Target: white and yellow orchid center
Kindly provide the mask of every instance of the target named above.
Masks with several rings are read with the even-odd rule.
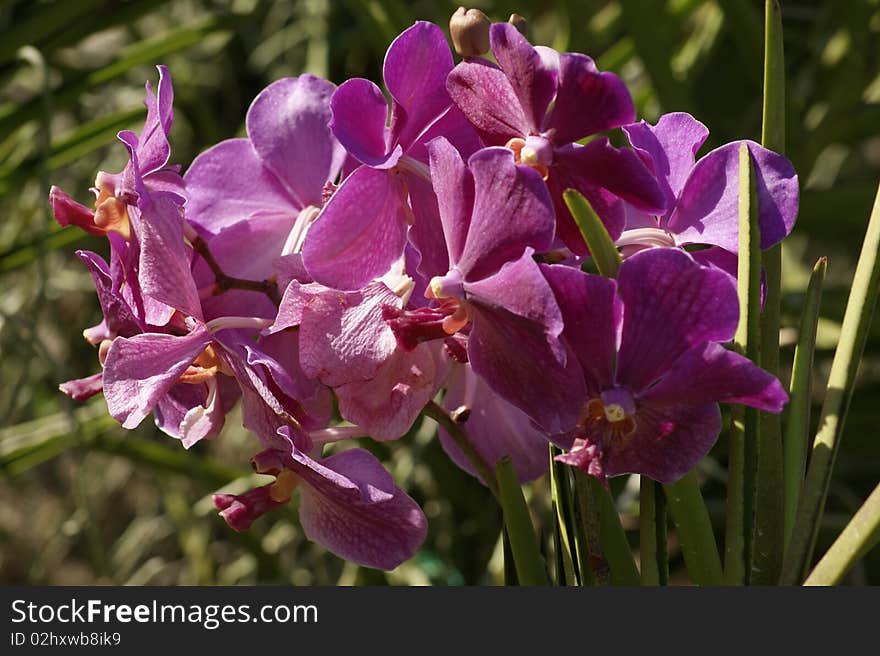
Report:
[[[131,228],[126,203],[115,195],[115,187],[103,172],[99,172],[95,184],[98,194],[95,203],[95,213],[94,222],[96,226],[108,232],[115,232],[128,242],[131,237]]]

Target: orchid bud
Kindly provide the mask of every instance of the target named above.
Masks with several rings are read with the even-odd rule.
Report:
[[[449,25],[454,48],[461,57],[478,57],[485,54],[489,51],[489,31],[491,23],[487,16],[478,9],[466,9],[461,7],[452,15]]]
[[[527,36],[528,26],[527,20],[522,16],[516,13],[513,13],[508,20],[508,23],[514,26],[519,32],[525,36]]]

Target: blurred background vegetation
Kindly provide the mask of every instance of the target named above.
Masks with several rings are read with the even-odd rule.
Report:
[[[251,99],[273,79],[309,71],[338,83],[357,75],[380,82],[383,53],[394,36],[417,19],[433,20],[445,29],[457,3],[391,0],[65,0],[0,2],[0,463],[0,584],[487,584],[501,580],[500,515],[486,490],[444,457],[429,419],[398,443],[370,447],[387,462],[397,482],[421,503],[430,521],[430,537],[415,558],[388,574],[346,564],[303,539],[294,508],[263,517],[247,534],[234,534],[214,512],[209,495],[219,488],[242,491],[251,485],[246,462],[257,446],[233,412],[220,439],[186,451],[148,422],[127,433],[108,417],[101,397],[80,406],[58,392],[58,382],[96,372],[97,354],[80,333],[101,319],[90,276],[72,252],[79,247],[107,254],[106,241],[53,223],[47,201],[49,184],[57,184],[85,204],[97,170],[120,171],[126,151],[114,138],[118,129],[139,129],[143,119],[143,83],[156,78],[155,63],[170,66],[176,93],[172,161],[187,166],[199,152],[222,139],[243,134],[244,115]],[[784,249],[783,361],[788,368],[808,271],[818,256],[830,256],[815,374],[818,405],[880,171],[880,0],[783,0],[788,106],[788,154],[800,175],[802,192],[799,222]],[[711,128],[708,149],[735,138],[760,138],[763,24],[761,0],[523,0],[519,2],[473,2],[497,21],[517,12],[528,18],[533,42],[592,55],[602,69],[618,72],[629,83],[641,117],[652,121],[665,111],[689,111]],[[860,384],[853,401],[817,551],[820,556],[877,481],[880,470],[880,321],[874,321],[861,369]],[[720,541],[725,491],[723,442],[699,468]],[[637,480],[613,480],[625,526],[635,529]],[[552,542],[546,479],[531,487],[531,501],[549,546]],[[876,550],[846,578],[850,584],[880,584],[880,551]],[[671,531],[672,582],[688,581]]]

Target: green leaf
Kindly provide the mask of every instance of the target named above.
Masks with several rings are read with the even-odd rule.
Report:
[[[676,527],[681,548],[691,581],[699,585],[721,585],[724,580],[720,558],[708,511],[703,500],[695,473],[691,472],[678,481],[663,486],[671,515]]]
[[[805,475],[812,392],[812,374],[822,289],[827,267],[827,259],[823,257],[818,260],[811,275],[801,318],[797,345],[795,350],[791,382],[787,424],[784,439],[784,545],[787,550],[794,524],[795,516]]]
[[[584,196],[574,189],[566,189],[563,194],[564,200],[576,223],[589,249],[600,274],[607,277],[616,278],[621,262],[621,258],[603,223]]]
[[[848,409],[852,396],[859,363],[865,344],[880,285],[880,188],[878,188],[848,300],[841,331],[840,341],[833,360],[819,423],[819,430],[814,441],[809,465],[781,578],[782,584],[796,584],[803,580],[809,568]]]
[[[511,461],[508,456],[500,460],[495,467],[504,519],[504,523],[518,578],[521,585],[533,586],[549,584],[539,547],[539,543],[532,523],[528,507]]]
[[[725,581],[729,584],[741,584],[747,582],[751,567],[751,542],[754,526],[756,450],[759,437],[758,410],[735,405],[732,411],[728,485],[728,499],[725,550]],[[739,154],[739,228],[738,289],[740,317],[734,341],[737,351],[760,365],[760,316],[761,254],[754,169],[747,144],[742,143]]]
[[[783,451],[781,431],[781,416],[777,413],[760,412],[760,440],[756,445],[757,460],[754,529],[750,583],[770,585],[778,581],[782,565],[784,534]],[[767,148],[783,154],[785,147],[785,75],[781,11],[777,0],[765,0],[765,47],[762,145]],[[763,253],[762,260],[766,278],[766,289],[761,326],[760,364],[767,372],[779,377],[779,342],[782,268],[781,243]]]
[[[805,581],[804,585],[817,586],[836,585],[855,563],[866,555],[876,544],[880,543],[880,485],[878,485],[860,508]]]

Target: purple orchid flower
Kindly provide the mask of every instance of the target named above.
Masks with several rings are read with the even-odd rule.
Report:
[[[747,143],[755,171],[762,250],[778,243],[790,233],[797,215],[799,195],[797,174],[788,159],[751,141],[738,141],[723,145],[696,161],[696,154],[708,136],[708,129],[686,112],[662,115],[655,126],[642,121],[623,128],[633,146],[657,177],[666,200],[666,212],[661,214],[649,214],[632,209],[628,214],[626,229],[617,241],[626,255],[650,246],[680,246],[701,244],[719,247],[694,254],[702,263],[722,269],[736,276],[736,258],[730,255],[738,252],[738,198],[739,150],[742,143]]]
[[[639,473],[661,482],[673,482],[685,474],[709,451],[720,431],[719,402],[744,404],[771,412],[780,412],[788,398],[779,381],[744,357],[720,345],[733,337],[739,316],[736,288],[727,274],[700,265],[687,252],[670,248],[656,248],[637,253],[622,264],[617,281],[584,273],[573,267],[542,265],[542,269],[560,305],[565,323],[564,338],[582,368],[581,384],[570,391],[581,400],[558,413],[568,413],[568,429],[553,439],[570,451],[558,458],[601,479],[625,473]],[[547,401],[543,394],[534,394],[533,405],[540,406]]]
[[[575,253],[587,254],[584,241],[562,197],[564,189],[575,188],[587,198],[602,220],[612,238],[619,236],[624,227],[624,200],[646,211],[662,212],[664,198],[655,180],[633,150],[613,148],[606,137],[596,137],[584,146],[575,142],[583,138],[630,123],[636,117],[633,102],[622,80],[612,73],[600,73],[591,58],[575,53],[559,53],[547,47],[534,47],[511,24],[497,23],[490,27],[490,41],[498,66],[481,59],[468,59],[458,65],[448,77],[447,88],[454,101],[475,127],[485,145],[511,147],[519,162],[535,167],[546,180],[556,212],[558,237]]]
[[[168,136],[173,118],[173,89],[170,75],[166,67],[158,65],[159,77],[158,92],[153,94],[150,83],[146,82],[146,98],[147,116],[140,136],[126,130],[117,135],[129,151],[129,161],[123,171],[117,174],[98,173],[93,191],[96,195],[95,211],[78,203],[55,186],[50,190],[50,202],[57,221],[62,225],[76,225],[93,234],[102,234],[108,237],[113,255],[111,265],[116,287],[122,290],[135,312],[145,321],[154,325],[163,325],[170,320],[174,309],[152,296],[149,287],[141,289],[139,269],[150,267],[163,260],[164,254],[155,250],[163,238],[155,232],[164,229],[142,219],[139,198],[142,190],[161,193],[162,203],[171,202],[181,206],[185,199],[184,185],[177,166],[169,166],[170,152]]]
[[[276,476],[274,482],[241,495],[214,494],[215,505],[229,525],[237,531],[246,530],[257,517],[288,502],[295,489],[300,489],[299,517],[306,537],[341,557],[369,567],[390,570],[411,557],[424,541],[427,531],[427,521],[419,506],[404,492],[396,486],[388,473],[374,456],[362,449],[350,449],[323,459],[315,459],[299,448],[294,440],[281,433],[286,446],[268,449],[256,455],[252,461],[256,472]]]
[[[432,278],[427,294],[436,305],[405,312],[386,312],[386,319],[405,350],[425,341],[455,337],[467,340],[466,357],[473,369],[494,391],[518,407],[529,406],[534,381],[545,379],[545,372],[563,369],[567,355],[559,337],[563,328],[561,312],[532,255],[546,250],[554,240],[554,217],[550,196],[538,172],[529,166],[515,164],[510,149],[486,147],[470,157],[467,167],[454,147],[441,137],[429,145],[432,178],[438,201],[448,255],[448,273]],[[545,428],[562,430],[553,416],[553,403],[546,404],[549,411],[540,417]],[[549,394],[566,386],[547,383]]]
[[[316,283],[301,285],[293,281],[285,292],[275,324],[266,332],[271,333],[298,325],[300,364],[305,375],[333,388],[337,398],[340,416],[357,425],[376,440],[396,440],[407,432],[425,405],[436,394],[443,377],[444,369],[432,345],[422,344],[409,351],[398,349],[394,333],[383,319],[388,308],[403,309],[414,287],[410,277],[398,274],[396,283],[389,278],[392,287],[381,281],[374,281],[361,290],[345,292],[326,288]]]
[[[444,408],[457,416],[464,426],[475,449],[490,467],[506,456],[510,457],[519,481],[523,483],[536,479],[548,471],[548,449],[547,436],[533,425],[527,415],[507,402],[498,395],[466,364],[454,364],[445,383],[447,390],[443,399]],[[442,447],[453,462],[485,484],[479,474],[444,428],[440,427],[438,432]]]
[[[339,175],[346,153],[330,131],[330,98],[335,88],[332,83],[311,75],[302,75],[296,78],[285,78],[268,85],[252,102],[245,121],[249,138],[226,140],[199,155],[184,175],[189,197],[186,210],[187,220],[205,240],[218,264],[230,276],[261,281],[278,274],[280,268],[296,270],[295,277],[303,282],[307,277],[302,269],[300,252],[307,231],[323,204],[325,195]],[[221,295],[212,295],[214,276],[205,262],[198,261],[193,274],[202,291],[203,308],[207,319],[236,313],[273,318],[276,310],[264,295],[240,290],[229,290]]]
[[[389,109],[380,88],[366,79],[351,79],[339,86],[331,99],[333,133],[359,165],[333,194],[311,230],[303,248],[304,266],[314,279],[330,287],[347,290],[361,289],[373,279],[382,276],[403,253],[408,235],[420,254],[422,271],[431,276],[442,267],[442,255],[434,246],[442,242],[436,203],[427,169],[425,143],[442,134],[468,155],[479,146],[475,133],[451,100],[446,90],[446,79],[454,64],[443,32],[435,24],[419,21],[399,35],[387,50],[384,65],[384,82],[391,96],[390,126],[385,127]]]

